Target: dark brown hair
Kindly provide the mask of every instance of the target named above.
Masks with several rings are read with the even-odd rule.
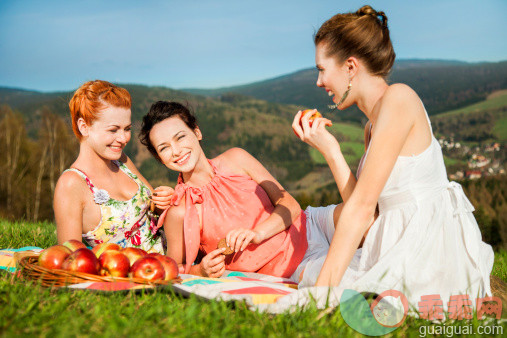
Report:
[[[189,108],[177,102],[161,101],[152,104],[149,112],[143,118],[141,129],[139,136],[140,142],[147,147],[150,152],[157,160],[161,162],[161,160],[156,150],[153,146],[149,137],[150,132],[156,124],[174,116],[178,116],[191,130],[195,130],[198,127],[196,117],[191,113]]]
[[[369,72],[373,75],[380,76],[385,78],[389,74],[395,59],[395,53],[391,42],[387,25],[387,18],[384,12],[380,11],[378,12],[368,5],[362,7],[354,13],[350,13],[336,14],[322,25],[314,37],[314,42],[316,46],[322,43],[327,47],[327,56],[335,57],[339,63],[343,63],[348,57],[354,56],[364,62]]]

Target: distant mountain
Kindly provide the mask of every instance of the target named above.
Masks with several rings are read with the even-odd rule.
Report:
[[[393,69],[419,68],[430,67],[455,66],[466,65],[470,65],[470,63],[462,61],[454,60],[429,59],[428,59],[401,59],[396,61],[394,65],[393,64]]]
[[[484,100],[489,93],[496,90],[507,88],[507,61],[492,63],[468,63],[457,61],[429,60],[400,60],[395,63],[389,82],[392,83],[405,83],[412,87],[421,97],[430,115],[436,114]],[[227,87],[216,89],[181,89],[187,92],[202,95],[217,97],[225,93],[232,92],[268,101],[296,105],[302,107],[313,107],[325,112],[329,111],[328,105],[332,103],[326,93],[315,85],[318,73],[316,69],[310,68],[267,80],[239,86]],[[354,107],[345,111],[337,112],[335,116],[340,120],[360,122],[364,117]]]

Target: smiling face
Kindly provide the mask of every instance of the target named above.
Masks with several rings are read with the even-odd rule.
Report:
[[[339,103],[343,95],[347,89],[350,81],[349,68],[346,62],[344,62],[340,65],[334,57],[327,56],[327,49],[325,44],[321,43],[316,46],[316,66],[319,72],[317,83],[316,83],[318,87],[324,88],[335,104]],[[337,108],[344,109],[350,106],[350,99],[347,99]]]
[[[116,107],[108,105],[101,109],[97,119],[87,126],[83,119],[78,120],[79,129],[83,137],[82,141],[92,148],[100,157],[110,160],[117,160],[121,157],[123,149],[129,141],[131,136],[131,110],[127,108]]]
[[[169,169],[180,172],[189,172],[193,170],[203,152],[199,141],[203,139],[199,127],[192,131],[179,116],[173,116],[162,121],[154,125],[149,134],[149,137],[152,144],[161,160]]]

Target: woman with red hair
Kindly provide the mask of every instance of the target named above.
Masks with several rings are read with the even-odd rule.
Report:
[[[74,94],[69,104],[73,130],[80,143],[79,155],[69,169],[63,172],[57,183],[54,199],[54,208],[57,227],[58,244],[71,239],[82,240],[92,247],[104,242],[118,243],[121,247],[138,247],[150,252],[163,253],[162,239],[156,228],[155,223],[148,215],[151,197],[157,201],[157,205],[162,205],[172,191],[164,188],[158,188],[152,197],[152,188],[123,151],[131,136],[131,97],[127,90],[105,81],[97,80],[84,83]]]

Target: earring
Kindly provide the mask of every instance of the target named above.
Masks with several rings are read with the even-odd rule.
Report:
[[[336,105],[331,105],[327,106],[331,109],[334,109],[341,105],[345,100],[348,96],[350,92],[352,86],[351,81],[351,79],[350,78],[348,87],[347,89],[340,100]]]

